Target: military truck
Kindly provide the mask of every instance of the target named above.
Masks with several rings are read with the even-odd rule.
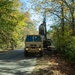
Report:
[[[42,39],[40,35],[27,35],[25,40],[25,44],[24,55],[27,56],[28,56],[29,53],[39,53],[41,57],[42,55],[43,57],[43,43]]]

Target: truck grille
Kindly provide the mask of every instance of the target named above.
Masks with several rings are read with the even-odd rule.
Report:
[[[30,47],[32,48],[36,48],[38,46],[35,44],[31,44]]]

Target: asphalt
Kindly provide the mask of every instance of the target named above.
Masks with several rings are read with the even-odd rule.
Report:
[[[17,49],[19,50],[15,50],[3,53],[0,53],[0,75],[30,75],[34,69],[37,61],[37,57],[30,57],[32,56],[28,57],[25,57],[24,54],[24,49]]]

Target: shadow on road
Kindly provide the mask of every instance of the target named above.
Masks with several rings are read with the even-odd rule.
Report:
[[[34,72],[32,72],[32,75],[75,75],[75,69],[71,67],[71,65],[63,59],[63,58],[60,54],[55,51],[50,52],[52,53],[46,52],[46,54],[43,58],[39,58],[37,61],[38,65],[37,63],[35,68],[37,69],[34,69]],[[46,67],[46,65],[47,65],[47,66]]]
[[[30,75],[30,74],[34,68],[34,67],[36,63],[37,56],[33,56],[31,55],[27,57],[24,56],[24,50],[13,50],[15,51],[11,51],[6,53],[0,54],[0,75],[6,75],[10,74],[17,75]]]
[[[25,57],[24,54],[24,50],[13,50],[13,51],[5,53],[0,53],[0,60],[9,61],[16,61],[28,59],[39,58],[35,55],[31,54],[29,56]]]
[[[44,56],[40,58],[38,56],[31,54],[29,56],[25,57],[24,54],[24,50],[15,50],[13,51],[2,54],[0,54],[0,75],[6,75],[10,74],[17,75],[75,75],[74,69],[72,69],[72,67],[65,61],[64,60],[61,56],[61,55],[55,53],[57,52],[53,51],[49,53],[50,52],[45,52]]]

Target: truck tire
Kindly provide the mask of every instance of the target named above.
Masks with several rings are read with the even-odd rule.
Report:
[[[26,50],[24,53],[25,57],[28,56],[28,52]]]
[[[43,51],[40,52],[40,57],[44,56],[43,55]]]

